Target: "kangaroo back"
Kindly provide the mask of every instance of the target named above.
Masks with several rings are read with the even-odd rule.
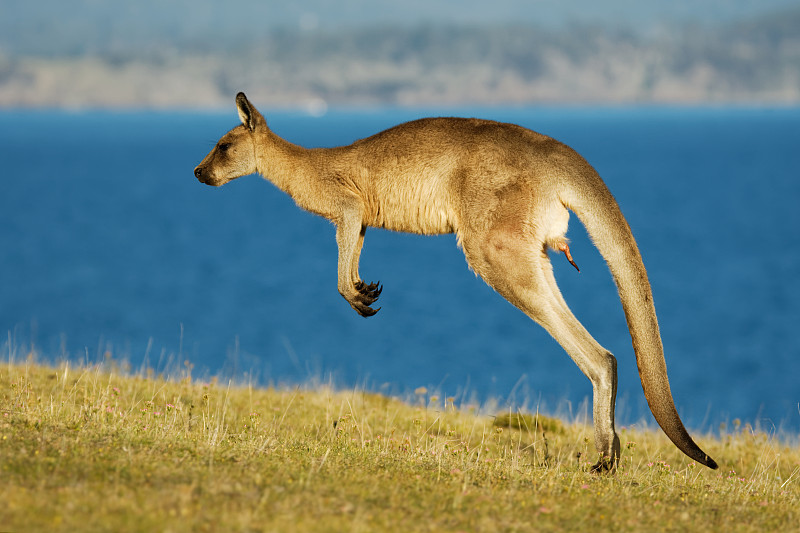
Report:
[[[630,332],[644,394],[654,418],[665,433],[679,449],[692,459],[711,468],[717,468],[716,462],[700,449],[687,432],[676,410],[669,385],[665,360],[651,289],[642,258],[629,226],[613,196],[596,172],[586,163],[586,168],[577,174],[590,183],[575,184],[572,177],[565,181],[574,185],[560,194],[562,203],[576,214],[586,228],[594,243],[607,263],[617,287]]]

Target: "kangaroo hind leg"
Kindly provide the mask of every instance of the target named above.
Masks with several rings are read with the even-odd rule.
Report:
[[[544,238],[533,240],[539,244],[533,247],[530,240],[496,228],[488,233],[480,246],[471,246],[465,241],[465,250],[468,254],[468,260],[487,283],[510,302],[543,327],[559,343],[592,383],[593,391],[593,406],[594,440],[600,459],[593,467],[593,471],[613,470],[620,453],[620,444],[614,425],[614,410],[617,381],[616,361],[612,354],[599,345],[571,312],[557,287],[550,262],[547,256]]]
[[[549,289],[553,309],[554,321],[557,325],[553,330],[542,324],[548,331],[565,349],[581,370],[591,381],[593,389],[593,416],[595,445],[600,457],[597,463],[592,467],[592,471],[597,472],[614,469],[620,454],[620,442],[615,430],[615,403],[617,388],[617,365],[616,358],[596,341],[569,309],[557,285],[550,261],[545,258],[540,264],[543,277]],[[553,331],[564,332],[558,335]],[[573,344],[571,349],[568,343]]]

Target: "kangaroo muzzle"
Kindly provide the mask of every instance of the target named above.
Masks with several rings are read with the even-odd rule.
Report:
[[[217,186],[221,184],[215,182],[208,172],[207,169],[200,165],[194,169],[194,174],[197,179],[202,183],[213,186]]]

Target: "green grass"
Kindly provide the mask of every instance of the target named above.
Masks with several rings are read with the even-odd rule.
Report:
[[[574,422],[508,413],[498,417],[481,415],[420,391],[410,403],[358,390],[339,391],[328,388],[264,389],[223,384],[126,375],[107,364],[96,367],[50,367],[29,361],[3,364],[0,374],[0,531],[562,531],[629,530],[796,531],[800,522],[800,448],[745,426],[717,438],[700,438],[698,443],[722,465],[713,472],[684,458],[659,430],[621,430],[623,457],[616,476],[596,476],[587,471],[594,457],[591,428]]]

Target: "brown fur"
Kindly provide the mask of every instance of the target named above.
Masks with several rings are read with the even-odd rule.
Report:
[[[277,137],[242,92],[235,98],[242,124],[226,134],[193,172],[200,181],[217,187],[240,176],[257,172],[291,196],[300,207],[332,220],[337,229],[339,292],[361,316],[371,316],[382,287],[375,283],[363,283],[358,273],[358,260],[367,226],[423,234],[455,233],[471,268],[495,290],[547,330],[559,342],[592,383],[595,444],[600,457],[594,471],[614,469],[621,449],[613,423],[617,380],[616,359],[597,343],[569,310],[555,282],[547,250],[564,251],[571,261],[566,236],[570,209],[581,219],[607,263],[616,282],[629,327],[644,392],[656,420],[673,442],[691,458],[714,469],[718,465],[692,441],[679,418],[672,399],[650,285],[635,240],[613,196],[592,167],[572,149],[552,139],[519,126],[483,120],[456,118],[429,118],[402,124],[346,147],[306,150]]]

